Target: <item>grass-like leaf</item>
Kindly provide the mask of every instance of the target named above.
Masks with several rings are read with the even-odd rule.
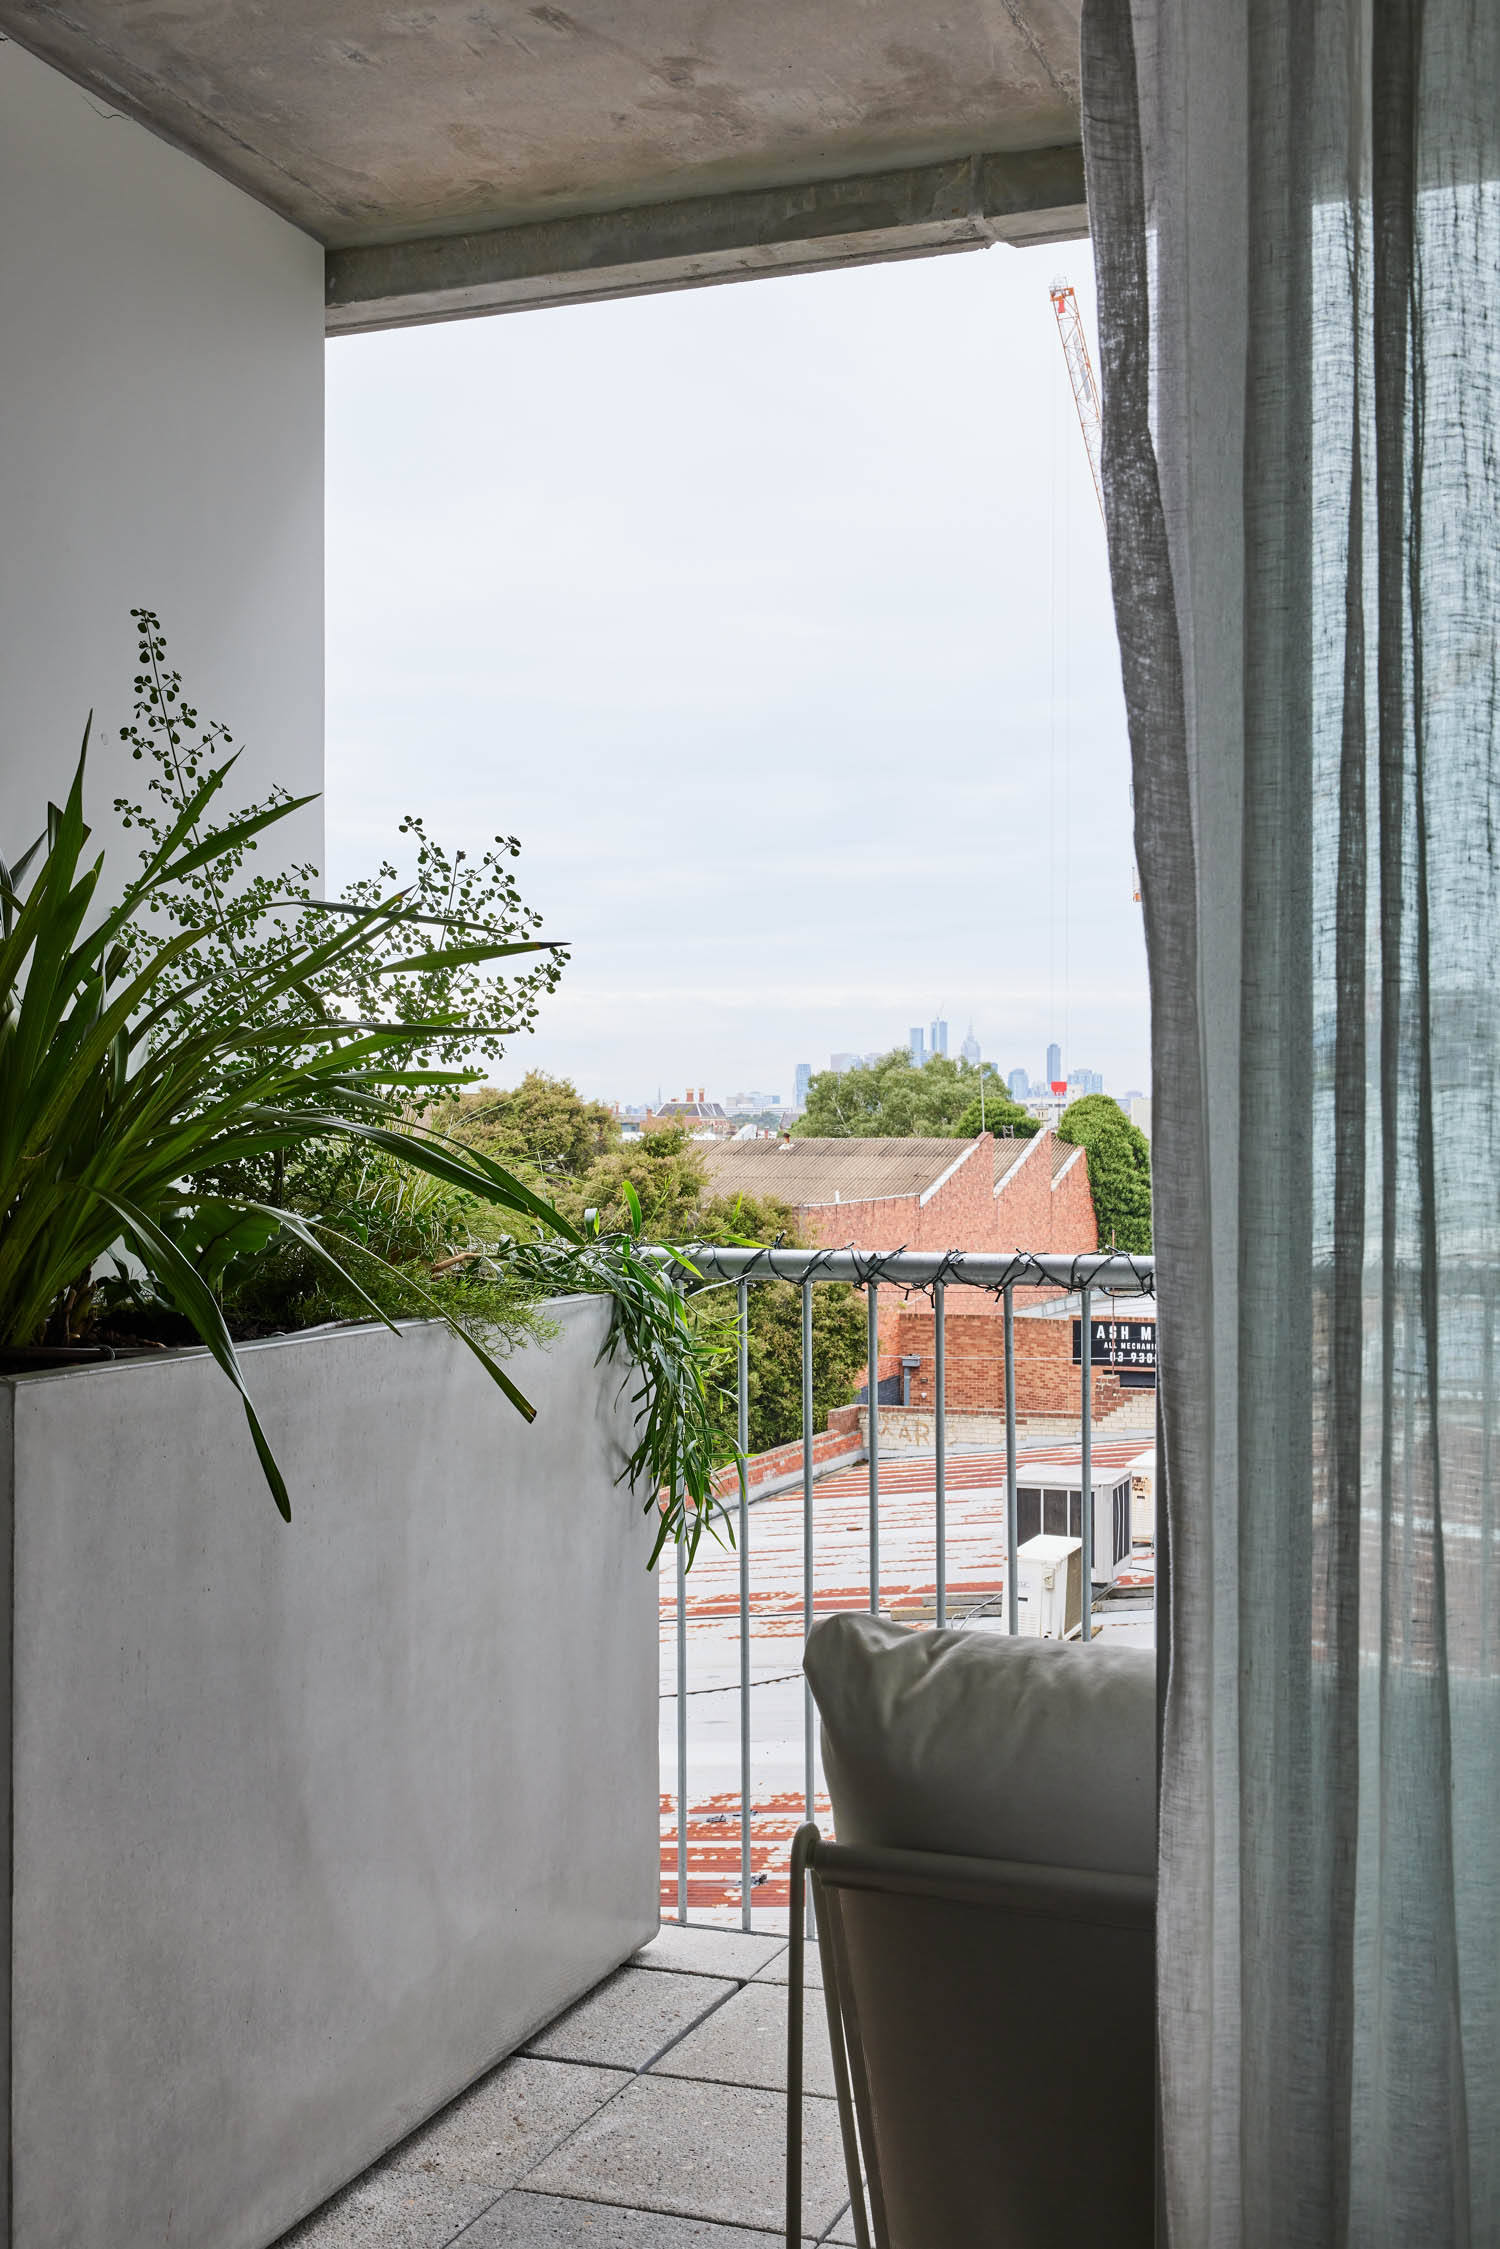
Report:
[[[425,1285],[311,1214],[261,1194],[227,1191],[226,1176],[276,1168],[301,1144],[331,1142],[374,1153],[495,1208],[528,1237],[498,1251],[518,1278],[554,1292],[605,1292],[615,1307],[607,1347],[630,1388],[636,1438],[625,1470],[659,1516],[652,1560],[671,1536],[695,1550],[705,1528],[722,1529],[710,1484],[717,1461],[712,1405],[722,1349],[700,1316],[689,1314],[661,1262],[639,1252],[640,1204],[629,1193],[630,1232],[614,1238],[580,1230],[515,1173],[426,1125],[406,1107],[414,1090],[465,1082],[472,1072],[433,1064],[432,1039],[459,1053],[471,1026],[448,1005],[452,972],[556,948],[454,915],[414,912],[407,891],[320,906],[306,896],[279,901],[300,910],[271,943],[249,944],[244,931],[279,893],[264,884],[245,915],[230,895],[245,849],[311,800],[288,798],[206,825],[234,759],[181,762],[177,736],[166,719],[175,776],[164,818],[151,817],[143,870],[100,915],[102,860],[89,857],[83,799],[88,733],[64,804],[49,807],[44,835],[0,870],[0,1346],[72,1340],[89,1314],[97,1270],[124,1240],[159,1298],[187,1321],[240,1395],[256,1453],[278,1509],[290,1520],[290,1491],[252,1401],[217,1290],[228,1264],[281,1233],[317,1259],[372,1316],[394,1324],[356,1275],[361,1259],[373,1259],[415,1312],[444,1320],[527,1420],[535,1410],[495,1356]],[[441,932],[429,950],[403,954],[389,936],[410,920]],[[145,918],[163,897],[203,907],[157,933]],[[431,978],[420,1021],[402,1020],[400,993],[418,973]]]

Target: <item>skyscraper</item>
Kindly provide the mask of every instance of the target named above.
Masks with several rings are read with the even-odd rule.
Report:
[[[1046,1078],[1049,1089],[1061,1080],[1062,1075],[1060,1046],[1054,1041],[1048,1045],[1046,1052]]]
[[[960,1052],[964,1060],[977,1068],[981,1059],[980,1045],[974,1033],[971,1019],[967,1034],[961,1045]]]
[[[1017,1068],[1010,1072],[1007,1081],[1008,1090],[1012,1098],[1018,1102],[1026,1100],[1030,1093],[1030,1081],[1026,1070]]]
[[[930,1049],[933,1056],[941,1055],[946,1057],[948,1053],[948,1025],[945,1020],[935,1019],[930,1027]]]
[[[911,1061],[919,1068],[924,1065],[926,1057],[926,1047],[925,1032],[921,1026],[913,1026],[909,1031],[909,1048]]]
[[[811,1063],[799,1062],[794,1065],[795,1085],[794,1106],[799,1110],[805,1110],[812,1071]]]

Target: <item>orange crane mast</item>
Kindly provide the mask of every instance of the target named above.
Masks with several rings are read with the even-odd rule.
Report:
[[[1096,496],[1103,519],[1102,472],[1102,420],[1101,403],[1074,287],[1062,276],[1052,282],[1050,292],[1078,418],[1087,451]]]

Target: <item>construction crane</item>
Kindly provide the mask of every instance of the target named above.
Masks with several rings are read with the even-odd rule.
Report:
[[[1075,405],[1086,448],[1096,497],[1102,518],[1104,514],[1101,465],[1102,451],[1102,425],[1101,404],[1075,291],[1065,277],[1057,277],[1051,284],[1050,292]]]

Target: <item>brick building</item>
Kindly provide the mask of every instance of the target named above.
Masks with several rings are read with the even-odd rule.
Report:
[[[667,1101],[658,1111],[647,1107],[639,1127],[645,1134],[674,1128],[684,1131],[691,1137],[699,1137],[708,1132],[720,1138],[731,1138],[738,1129],[738,1123],[721,1104],[707,1101],[701,1088],[696,1095],[690,1087],[685,1099]]]
[[[1079,1297],[1017,1291],[1015,1327],[1016,1412],[1020,1418],[1077,1420],[1080,1411],[1081,1377],[1075,1335],[1080,1309]],[[993,1300],[953,1289],[946,1297],[945,1342],[945,1385],[948,1414],[1004,1413],[1003,1315]],[[914,1411],[930,1410],[935,1402],[932,1309],[923,1299],[911,1298],[901,1306],[888,1335],[882,1322],[882,1374],[893,1364],[905,1372],[905,1393]],[[1095,1364],[1091,1384],[1093,1414],[1097,1420],[1128,1404],[1142,1405],[1141,1390],[1153,1381],[1142,1373]],[[1095,1323],[1108,1316],[1154,1326],[1153,1298],[1098,1301],[1094,1307]]]
[[[1044,1130],[1031,1139],[812,1139],[728,1143],[705,1150],[712,1186],[719,1196],[772,1197],[793,1208],[805,1239],[827,1246],[882,1250],[1084,1253],[1099,1246],[1085,1153]],[[1077,1414],[1080,1381],[1072,1359],[1072,1305],[1056,1290],[1017,1290],[1017,1410],[1023,1417]],[[1003,1411],[1003,1315],[996,1298],[956,1287],[947,1293],[946,1376],[949,1413]],[[881,1311],[879,1372],[887,1396],[899,1383],[913,1409],[932,1405],[933,1316],[929,1300],[886,1289]],[[1100,1416],[1124,1401],[1125,1393],[1113,1372],[1094,1375],[1094,1409]]]
[[[714,1194],[773,1198],[793,1208],[806,1239],[829,1246],[874,1250],[1085,1251],[1098,1247],[1085,1153],[1045,1131],[1030,1139],[981,1135],[972,1140],[857,1138],[731,1142],[704,1150]]]

